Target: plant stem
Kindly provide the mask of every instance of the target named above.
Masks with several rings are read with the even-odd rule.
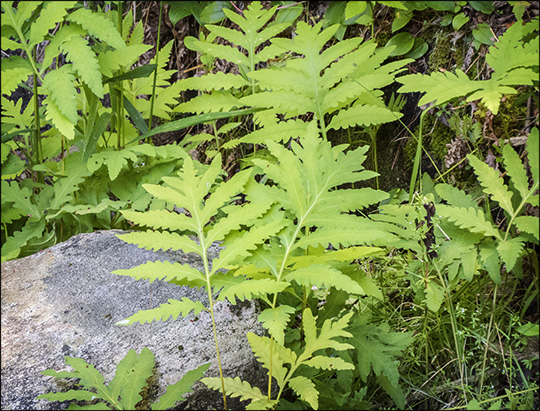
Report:
[[[157,78],[157,74],[159,67],[159,54],[160,32],[161,26],[162,6],[162,2],[160,1],[159,17],[158,24],[157,42],[156,45],[155,60],[156,68],[154,72],[153,81],[151,100],[150,105],[149,124],[148,129],[151,130],[152,128],[152,121],[154,108],[155,98],[155,94]],[[151,143],[151,137],[148,137],[147,143]]]
[[[494,288],[492,304],[492,310],[490,315],[490,319],[487,332],[485,350],[484,348],[484,353],[482,365],[482,370],[480,382],[480,387],[479,392],[482,393],[484,381],[484,375],[487,356],[487,353],[491,335],[491,332],[494,314],[496,307],[496,300],[498,285],[496,284]]]

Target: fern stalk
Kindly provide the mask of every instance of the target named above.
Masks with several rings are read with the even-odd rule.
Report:
[[[34,73],[33,91],[34,97],[34,112],[35,130],[33,134],[32,149],[32,157],[34,164],[41,164],[43,160],[42,157],[42,150],[40,126],[39,104],[38,93],[37,77],[40,77],[36,70]],[[44,179],[43,172],[39,171],[36,174],[36,178],[38,182],[43,183]],[[35,46],[33,50],[34,56],[35,56],[37,46]]]
[[[117,132],[118,150],[121,150],[124,146],[125,142],[124,129],[124,102],[123,98],[124,94],[123,82],[121,80],[118,85],[119,97],[118,96],[117,116],[118,120],[117,127]],[[123,2],[119,2],[117,12],[117,25],[119,33],[122,33],[123,29],[123,23],[122,19],[123,9]]]
[[[152,128],[152,120],[154,108],[155,98],[156,83],[157,79],[157,73],[158,71],[157,68],[154,72],[153,79],[152,92],[150,106],[149,121],[149,125],[148,127],[150,131]],[[159,66],[159,55],[160,33],[161,26],[162,6],[162,2],[160,1],[159,17],[158,24],[158,29],[156,47],[156,58],[155,63],[158,68]],[[151,138],[148,137],[147,143],[150,143]]]

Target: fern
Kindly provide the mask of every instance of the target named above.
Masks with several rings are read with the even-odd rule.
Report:
[[[503,161],[509,180],[509,184],[501,177],[497,171],[472,155],[468,155],[469,161],[475,172],[485,193],[504,210],[507,221],[506,231],[502,232],[489,221],[482,210],[477,207],[466,208],[470,202],[470,198],[463,193],[452,192],[444,185],[440,185],[435,188],[451,205],[441,205],[436,208],[440,215],[457,226],[472,232],[480,234],[480,238],[475,241],[478,246],[479,259],[494,281],[500,282],[500,275],[497,261],[505,263],[507,271],[511,271],[522,253],[527,242],[539,243],[537,217],[521,215],[525,209],[525,203],[534,204],[540,184],[538,174],[538,150],[539,140],[538,131],[535,127],[529,135],[527,142],[528,160],[532,174],[531,184],[527,177],[526,170],[517,153],[508,145],[504,146],[502,152]],[[496,247],[496,253],[492,250]]]
[[[468,96],[467,101],[481,99],[482,103],[495,114],[498,113],[501,97],[506,94],[516,94],[517,90],[510,86],[523,85],[532,85],[534,80],[538,79],[538,60],[534,56],[538,54],[538,41],[523,42],[523,38],[537,29],[540,21],[536,18],[524,25],[521,20],[510,27],[489,50],[486,61],[494,70],[490,80],[476,81],[470,80],[465,73],[458,69],[455,74],[449,72],[441,73],[435,72],[428,76],[420,74],[408,75],[395,79],[404,85],[397,91],[402,92],[418,91],[426,93],[417,104],[420,106],[434,101],[436,105],[441,105],[454,98]]]
[[[382,61],[388,57],[389,51],[379,49],[375,51],[376,44],[371,41],[359,46],[361,39],[354,38],[337,43],[321,52],[322,48],[338,29],[337,25],[322,30],[322,21],[313,27],[300,21],[295,37],[291,40],[282,38],[271,39],[272,43],[286,52],[298,53],[301,57],[288,60],[285,67],[273,67],[248,73],[264,91],[242,98],[242,102],[248,105],[272,108],[287,118],[313,112],[325,137],[329,128],[347,128],[354,125],[378,124],[396,119],[401,114],[390,112],[381,101],[371,96],[374,90],[391,83],[395,74],[409,61],[405,60],[381,66]],[[332,113],[341,108],[339,115],[334,117],[329,124],[324,116]],[[358,99],[356,105],[349,109],[342,109]],[[371,97],[362,98],[366,94]]]
[[[81,358],[65,356],[66,363],[72,367],[75,371],[62,371],[58,372],[51,369],[42,371],[43,375],[52,376],[56,378],[75,378],[80,379],[80,384],[85,386],[85,389],[71,390],[64,392],[51,393],[39,395],[36,399],[45,399],[51,401],[66,401],[70,400],[85,401],[97,400],[114,409],[123,410],[135,409],[136,405],[143,400],[141,394],[147,383],[148,378],[152,376],[155,358],[152,352],[145,346],[139,356],[134,350],[130,350],[118,365],[115,375],[111,382],[106,387],[103,377],[95,367]],[[176,383],[168,386],[166,391],[157,402],[152,404],[153,410],[170,408],[184,399],[183,395],[190,391],[191,386],[204,375],[211,363],[208,363],[186,373],[182,379]],[[102,409],[103,404],[89,405],[78,406],[73,404],[67,409]]]
[[[89,34],[103,41],[114,48],[119,49],[126,47],[126,45],[121,35],[113,24],[111,20],[100,14],[92,12],[91,10],[80,8],[68,16],[67,20],[78,24],[88,31]]]
[[[100,69],[97,58],[95,54],[88,45],[87,41],[80,37],[73,37],[63,43],[60,47],[63,52],[66,53],[66,59],[72,62],[74,71],[78,73],[79,77],[94,93],[98,98],[103,98],[103,87]]]
[[[265,224],[256,225],[250,230],[240,231],[240,215],[246,216],[241,224],[249,227],[270,207],[271,201],[257,202],[243,206],[236,206],[230,204],[243,189],[250,175],[248,170],[238,173],[227,182],[219,184],[221,169],[221,157],[219,154],[207,168],[187,157],[177,177],[163,177],[166,186],[148,184],[143,187],[154,196],[163,200],[172,207],[175,205],[186,210],[189,214],[190,223],[184,217],[177,218],[174,227],[183,229],[181,234],[168,231],[124,234],[117,236],[125,241],[139,244],[148,248],[181,249],[187,252],[195,252],[203,258],[204,272],[179,264],[158,264],[170,269],[170,274],[162,269],[156,270],[154,264],[148,263],[129,270],[118,270],[113,273],[152,280],[164,278],[181,285],[186,284],[192,286],[202,286],[208,290],[208,309],[211,313],[213,326],[215,331],[213,310],[214,304],[213,292],[223,287],[223,281],[217,273],[222,268],[238,263],[255,249],[257,245],[278,232],[283,228],[284,223],[278,220]],[[170,299],[169,304],[153,310],[141,311],[121,324],[165,319],[172,315],[176,318],[181,312],[186,313],[193,309],[201,310],[202,304],[185,300],[181,303]],[[164,223],[143,213],[125,212],[126,217],[149,227],[162,227]],[[224,297],[232,301],[237,297],[241,299],[258,292],[248,287],[224,287],[225,292]],[[208,260],[208,248],[218,239],[223,239],[224,249],[219,257],[213,260],[211,264]],[[213,225],[208,224],[214,219],[220,209],[225,214]],[[188,237],[189,232],[196,235],[198,239],[197,243]],[[217,335],[214,332],[216,350],[219,354]],[[221,374],[221,364],[218,357],[219,366]]]

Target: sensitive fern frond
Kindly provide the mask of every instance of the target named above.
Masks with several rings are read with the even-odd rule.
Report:
[[[154,321],[165,321],[171,318],[174,320],[180,315],[185,318],[192,310],[196,316],[202,311],[207,309],[200,301],[193,301],[186,297],[183,297],[180,301],[169,298],[168,303],[161,304],[159,307],[147,310],[142,310],[124,320],[118,322],[114,325],[131,325],[137,322],[143,324],[147,322],[151,323]]]
[[[409,61],[404,60],[381,67],[381,63],[387,56],[379,51],[375,52],[376,45],[372,42],[359,46],[361,39],[357,38],[347,40],[332,46],[321,52],[322,48],[338,29],[338,24],[323,30],[321,22],[313,27],[300,21],[297,28],[297,35],[292,39],[277,38],[270,41],[284,51],[292,51],[304,56],[288,60],[285,67],[273,67],[249,73],[250,77],[256,80],[260,88],[266,91],[245,97],[241,100],[244,104],[278,109],[288,117],[314,112],[324,136],[329,127],[324,115],[334,112],[337,109],[350,104],[361,95],[391,83],[398,69]],[[339,118],[335,119],[331,129],[371,123],[379,124],[395,120],[396,116],[389,111],[380,101],[380,108],[370,108],[365,103],[359,104],[352,111],[342,110]],[[362,63],[371,67],[368,72],[357,63],[361,60],[366,60]]]
[[[535,18],[524,26],[522,21],[519,21],[508,29],[489,50],[485,61],[495,70],[490,80],[478,81],[470,80],[467,75],[457,68],[455,74],[448,72],[443,73],[435,72],[430,75],[414,74],[401,77],[396,80],[404,85],[397,91],[402,92],[427,92],[419,101],[418,106],[434,101],[438,105],[443,104],[454,98],[467,97],[467,101],[481,99],[482,103],[495,114],[498,113],[501,97],[505,94],[514,94],[518,92],[511,86],[522,85],[532,85],[534,80],[538,79],[538,61],[537,57],[539,50],[538,41],[534,40],[526,43],[522,39],[533,31],[538,30],[539,19]]]

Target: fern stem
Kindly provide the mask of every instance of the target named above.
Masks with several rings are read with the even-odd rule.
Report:
[[[34,164],[41,164],[43,159],[42,158],[42,146],[41,142],[40,119],[39,110],[38,87],[38,81],[36,76],[37,72],[35,72],[34,77],[33,87],[34,101],[34,112],[35,130],[33,134],[32,149],[32,157]],[[43,172],[38,171],[36,174],[36,178],[38,182],[43,183],[44,179]],[[36,52],[36,47],[33,48],[34,57]]]
[[[121,150],[124,146],[125,142],[124,129],[124,103],[123,99],[124,97],[123,90],[123,83],[121,80],[118,85],[118,89],[119,93],[117,110],[118,116],[117,130],[117,134],[118,150]],[[123,11],[123,2],[119,2],[117,12],[117,24],[119,33],[122,34],[123,30],[123,23],[122,19]]]
[[[158,29],[156,47],[155,59],[156,69],[154,72],[152,89],[152,93],[150,105],[149,123],[148,128],[150,131],[152,128],[152,120],[154,108],[155,98],[155,93],[157,77],[157,73],[159,66],[159,54],[160,32],[161,26],[162,6],[162,2],[160,1],[159,17],[158,24]],[[151,137],[148,136],[147,143],[150,143]]]
[[[211,314],[213,332],[216,350],[216,354],[222,387],[222,391],[224,404],[224,409],[226,410],[228,409],[223,374],[221,361],[218,342],[217,333],[215,322],[214,311],[213,306],[214,306],[212,294],[212,289],[211,289],[209,276],[207,274],[207,290],[209,301],[210,314]],[[205,266],[209,265],[205,260]]]
[[[498,285],[496,284],[494,288],[492,304],[492,308],[490,316],[490,319],[487,332],[486,341],[483,358],[482,366],[482,370],[480,380],[480,387],[479,392],[482,393],[484,381],[485,369],[486,361],[487,357],[487,353],[490,341],[492,326],[494,314],[496,307],[496,300]]]

